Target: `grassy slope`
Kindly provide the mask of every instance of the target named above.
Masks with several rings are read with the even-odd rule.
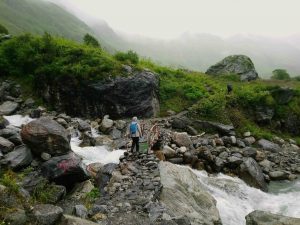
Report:
[[[255,124],[253,118],[247,111],[259,105],[268,106],[275,109],[276,119],[280,120],[280,117],[284,117],[288,113],[294,113],[300,117],[300,81],[271,81],[261,80],[245,83],[239,81],[238,77],[233,75],[213,77],[199,72],[180,70],[160,66],[150,61],[144,60],[140,60],[138,64],[131,65],[137,69],[149,68],[159,74],[160,82],[160,91],[161,115],[165,115],[166,111],[171,109],[177,112],[184,110],[189,110],[189,115],[196,118],[222,122],[227,123],[232,122],[240,133],[249,130],[254,133],[257,137],[263,137],[270,138],[274,129],[272,126],[262,128]],[[0,44],[0,75],[10,75],[16,77],[22,83],[29,85],[30,81],[34,81],[35,77],[42,75],[44,79],[52,79],[56,76],[73,75],[76,79],[93,80],[105,79],[110,77],[123,75],[121,64],[116,58],[105,51],[98,48],[95,48],[60,38],[55,38],[45,35],[43,37],[27,35],[23,35],[4,42]],[[271,91],[277,89],[279,86],[290,87],[295,90],[297,96],[287,105],[279,105],[271,95]],[[226,94],[226,83],[232,83],[234,90],[230,96]]]
[[[10,33],[15,35],[26,32],[30,32],[36,34],[43,34],[45,31],[52,34],[79,41],[81,41],[85,33],[94,33],[87,25],[71,14],[59,7],[54,4],[40,0],[0,0],[0,24],[2,24],[8,29]]]

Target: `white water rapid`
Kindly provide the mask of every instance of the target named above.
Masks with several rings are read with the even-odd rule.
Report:
[[[250,187],[240,179],[227,176],[223,174],[219,174],[215,176],[209,176],[206,172],[202,171],[192,170],[197,176],[200,181],[207,189],[217,201],[217,205],[223,224],[224,225],[245,225],[245,216],[255,210],[261,210],[293,217],[300,217],[300,180],[292,182],[281,182],[283,183],[276,182],[272,183],[269,188],[271,192],[267,193],[263,192],[258,189]]]
[[[292,182],[272,183],[269,188],[270,192],[266,193],[254,188],[247,186],[242,180],[221,174],[214,176],[209,176],[206,172],[202,171],[192,170],[197,176],[200,181],[207,189],[217,201],[217,205],[223,224],[224,225],[245,225],[245,216],[255,210],[262,210],[294,217],[300,217],[300,180]],[[104,164],[112,162],[117,164],[119,161],[119,157],[125,152],[121,150],[108,151],[106,147],[101,146],[79,148],[80,141],[78,136],[74,135],[71,140],[71,144],[72,150],[83,158],[83,163],[87,165],[94,162],[99,162]],[[31,121],[32,120],[28,116],[24,117],[17,115],[4,117],[11,123],[9,124],[18,127]],[[93,129],[93,135],[97,136],[98,135]]]

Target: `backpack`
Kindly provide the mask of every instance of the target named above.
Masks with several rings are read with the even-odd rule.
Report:
[[[135,134],[137,131],[137,123],[131,123],[130,127],[130,131],[131,135]]]

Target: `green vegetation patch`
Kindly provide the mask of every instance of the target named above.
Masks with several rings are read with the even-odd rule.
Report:
[[[0,74],[12,75],[26,79],[31,76],[34,78],[37,76],[42,75],[47,78],[53,78],[59,76],[73,76],[77,78],[81,78],[87,80],[101,80],[120,75],[122,75],[121,70],[121,63],[120,63],[107,53],[103,51],[98,47],[87,45],[79,44],[75,42],[60,38],[55,38],[46,33],[42,36],[34,36],[27,34],[15,37],[13,39],[3,42],[0,46]]]

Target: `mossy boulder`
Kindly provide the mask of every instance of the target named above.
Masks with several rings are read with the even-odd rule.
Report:
[[[243,81],[248,81],[255,80],[259,77],[256,71],[253,63],[251,59],[248,57],[244,55],[233,55],[225,58],[223,60],[212,66],[206,71],[206,74],[213,75],[228,75],[235,74],[240,76],[240,80]]]

